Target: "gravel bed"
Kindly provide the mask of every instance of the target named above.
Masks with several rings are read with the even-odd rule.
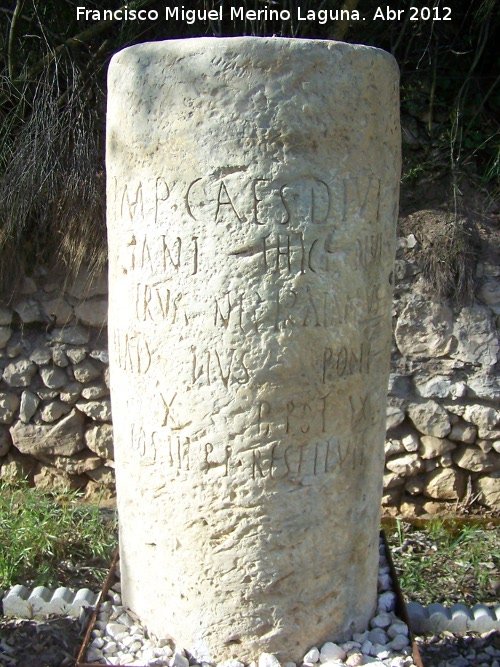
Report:
[[[306,651],[302,663],[305,667],[347,665],[351,667],[367,664],[389,667],[414,667],[408,627],[395,613],[396,596],[393,592],[389,566],[386,559],[384,546],[381,539],[379,567],[379,590],[377,611],[367,631],[353,635],[349,641],[339,644],[328,642],[321,646],[313,646]],[[180,647],[176,646],[169,641],[150,637],[137,618],[121,604],[120,587],[119,582],[112,587],[106,601],[102,603],[92,634],[86,656],[86,661],[107,665],[130,665],[158,667],[192,667],[199,664],[196,660]],[[264,653],[259,658],[258,667],[280,667],[280,663],[275,656]],[[243,662],[233,659],[218,663],[218,667],[244,667]],[[298,667],[293,663],[285,663],[283,667]],[[201,663],[200,667],[208,667],[207,663]],[[250,667],[257,667],[254,662]]]

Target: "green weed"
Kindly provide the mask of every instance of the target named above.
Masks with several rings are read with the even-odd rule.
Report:
[[[470,605],[477,602],[492,603],[497,601],[500,578],[500,531],[498,527],[477,525],[451,521],[435,520],[420,528],[416,528],[406,523],[397,522],[396,527],[387,535],[401,587],[406,598],[426,605],[435,602],[450,604],[457,602],[465,602]]]
[[[0,483],[0,587],[7,588],[18,583],[53,586],[58,585],[84,585],[88,582],[94,585],[101,583],[116,545],[116,527],[114,518],[104,520],[98,508],[84,505],[74,492],[60,497],[45,494],[24,484],[14,487]]]

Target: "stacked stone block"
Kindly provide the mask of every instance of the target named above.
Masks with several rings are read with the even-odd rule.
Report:
[[[10,305],[0,307],[0,479],[9,480],[25,477],[42,489],[86,488],[88,494],[114,489],[113,452],[106,327],[107,321],[107,281],[105,275],[91,277],[82,272],[75,281],[65,284],[64,277],[50,277],[46,271],[39,270],[34,278],[25,279],[23,286]]]

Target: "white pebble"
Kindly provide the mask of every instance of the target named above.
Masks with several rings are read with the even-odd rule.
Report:
[[[124,633],[128,634],[127,628],[120,623],[111,622],[106,625],[106,634],[111,637],[114,638]]]
[[[102,648],[104,645],[104,639],[101,637],[95,637],[91,643],[90,646],[98,649]]]
[[[169,667],[189,667],[189,659],[185,656],[183,650],[182,652],[176,649],[169,663]],[[157,657],[154,654],[154,650],[149,649],[148,654],[150,651],[151,657],[150,659]],[[145,652],[144,650],[143,657],[144,657]]]
[[[326,663],[331,661],[340,660],[344,660],[346,657],[346,652],[338,645],[332,642],[328,642],[323,645],[320,654],[320,663]]]
[[[390,655],[390,650],[388,650],[387,646],[382,644],[373,644],[371,652],[371,656],[378,658],[379,660],[383,660],[387,659]]]
[[[259,656],[258,667],[281,667],[279,660],[277,659],[275,655],[267,653],[263,653]]]
[[[134,624],[133,620],[129,617],[127,613],[122,613],[117,619],[117,621],[125,626],[130,629]]]
[[[372,642],[367,639],[367,640],[363,642],[361,648],[361,652],[365,655],[370,655],[370,654],[372,647]]]
[[[318,662],[319,661],[320,653],[318,648],[317,647],[313,647],[304,655],[303,662],[303,663],[314,664]]]
[[[395,604],[396,598],[395,594],[391,591],[387,591],[379,595],[378,600],[378,611],[379,613],[383,611],[388,612],[395,610]]]
[[[126,648],[131,646],[136,640],[133,635],[131,635],[129,634],[121,640],[121,644]]]
[[[118,649],[116,642],[111,641],[106,643],[103,648],[103,653],[107,655],[113,655],[117,653]]]
[[[345,662],[350,667],[358,667],[364,664],[365,656],[363,656],[363,654],[358,652],[348,656]]]
[[[91,647],[92,648],[89,648],[86,655],[86,659],[90,662],[95,662],[102,659],[103,657],[103,653],[100,649]]]
[[[218,667],[244,667],[243,663],[235,659],[229,659],[227,660],[222,662],[218,664]]]
[[[375,644],[380,644],[384,645],[387,644],[387,635],[385,631],[380,628],[375,628],[369,631],[368,636],[368,640]]]
[[[409,630],[408,626],[403,622],[397,619],[387,630],[387,634],[390,639],[394,639],[398,635],[404,635],[409,636]]]
[[[370,624],[372,628],[380,628],[384,629],[389,627],[391,624],[391,618],[387,612],[380,612],[379,614],[371,619]]]

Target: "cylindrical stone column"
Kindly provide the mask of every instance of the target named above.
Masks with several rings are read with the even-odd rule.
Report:
[[[390,304],[400,161],[397,66],[391,56],[377,49],[325,41],[255,38],[201,39],[142,44],[117,53],[110,64],[107,127],[107,156],[110,287],[109,336],[123,599],[153,634],[171,637],[202,660],[218,660],[232,656],[251,660],[264,650],[297,661],[311,644],[364,630],[376,606],[379,521],[383,469],[386,396],[391,333]]]

